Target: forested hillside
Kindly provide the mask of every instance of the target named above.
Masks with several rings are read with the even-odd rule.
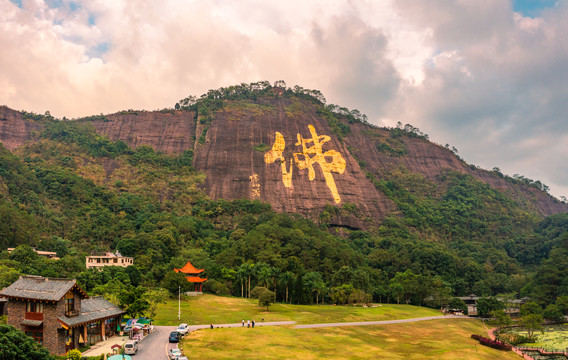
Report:
[[[327,104],[318,91],[259,83],[212,91],[198,99],[189,97],[176,104],[176,108],[153,113],[151,122],[158,123],[161,114],[193,132],[189,141],[157,139],[149,128],[146,139],[133,132],[147,115],[133,111],[70,122],[27,113],[14,114],[30,124],[25,143],[10,143],[11,151],[0,145],[0,250],[17,246],[15,252],[0,254],[0,287],[6,286],[21,273],[60,277],[76,277],[87,292],[114,292],[128,286],[163,287],[174,290],[187,282],[171,270],[190,260],[197,267],[206,269],[206,291],[245,297],[256,285],[275,289],[278,300],[306,303],[332,299],[339,303],[368,294],[376,300],[439,306],[452,296],[511,294],[518,296],[531,295],[545,303],[568,293],[567,266],[568,206],[547,194],[545,184],[520,177],[514,178],[466,164],[448,149],[428,142],[426,135],[409,125],[390,129],[369,126],[361,113]],[[286,144],[300,143],[311,124],[315,134],[310,141],[327,138],[327,158],[315,165],[314,181],[308,180],[310,150],[299,155],[291,149],[277,149],[278,132]],[[85,255],[112,250],[134,258],[135,265],[125,269],[85,270]],[[37,256],[29,247],[58,252],[61,260],[48,260]],[[131,124],[130,138],[111,124]],[[162,141],[165,153],[145,144]],[[275,131],[289,123],[290,135]],[[323,167],[335,162],[337,166],[326,172]],[[285,186],[287,170],[293,186]],[[341,171],[340,153],[347,169]],[[253,180],[254,173],[259,177],[258,189]]]

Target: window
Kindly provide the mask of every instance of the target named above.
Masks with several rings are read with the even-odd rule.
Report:
[[[43,303],[29,302],[28,301],[26,311],[28,312],[39,313],[43,313]]]
[[[66,309],[66,313],[69,313],[74,311],[74,298],[67,298],[66,300],[65,298]]]
[[[25,332],[26,335],[33,338],[37,343],[42,344],[43,344],[43,329],[27,329]]]

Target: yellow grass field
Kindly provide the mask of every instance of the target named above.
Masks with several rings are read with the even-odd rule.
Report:
[[[485,334],[488,330],[480,321],[469,319],[441,319],[420,322],[377,326],[364,326],[306,329],[296,329],[292,326],[241,328],[219,328],[194,331],[184,339],[181,345],[189,358],[200,359],[300,359],[304,360],[319,359],[433,359],[439,360],[472,359],[470,360],[520,359],[513,352],[504,352],[482,346],[469,337],[473,333]]]
[[[441,315],[440,311],[432,309],[408,305],[385,304],[367,308],[350,306],[314,305],[296,305],[275,303],[269,307],[269,311],[258,307],[258,300],[216,296],[207,294],[200,296],[182,299],[181,306],[181,320],[177,319],[178,309],[178,300],[168,300],[166,304],[161,304],[154,319],[156,325],[176,325],[180,323],[197,324],[216,324],[239,323],[243,320],[255,320],[259,323],[263,317],[267,321],[295,321],[300,324],[358,321],[370,321],[402,319]]]

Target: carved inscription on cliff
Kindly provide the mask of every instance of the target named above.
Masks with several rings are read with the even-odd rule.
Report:
[[[265,154],[265,164],[277,163],[281,166],[282,180],[285,187],[292,187],[292,177],[294,165],[301,170],[308,169],[308,177],[310,181],[314,181],[316,173],[313,165],[318,164],[322,172],[327,185],[331,193],[335,203],[340,203],[341,199],[338,193],[334,178],[332,173],[343,174],[346,166],[346,162],[343,157],[338,151],[331,149],[324,152],[323,145],[331,139],[326,135],[318,135],[315,129],[312,125],[307,125],[312,138],[304,138],[299,132],[297,135],[297,141],[294,146],[301,148],[301,152],[294,152],[292,157],[288,161],[283,155],[286,145],[283,135],[279,132],[275,132],[275,140],[271,150]]]

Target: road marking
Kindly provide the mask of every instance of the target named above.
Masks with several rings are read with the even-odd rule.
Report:
[[[165,348],[166,358],[170,359],[169,358],[168,349],[169,342],[169,338],[168,341],[165,346]]]

